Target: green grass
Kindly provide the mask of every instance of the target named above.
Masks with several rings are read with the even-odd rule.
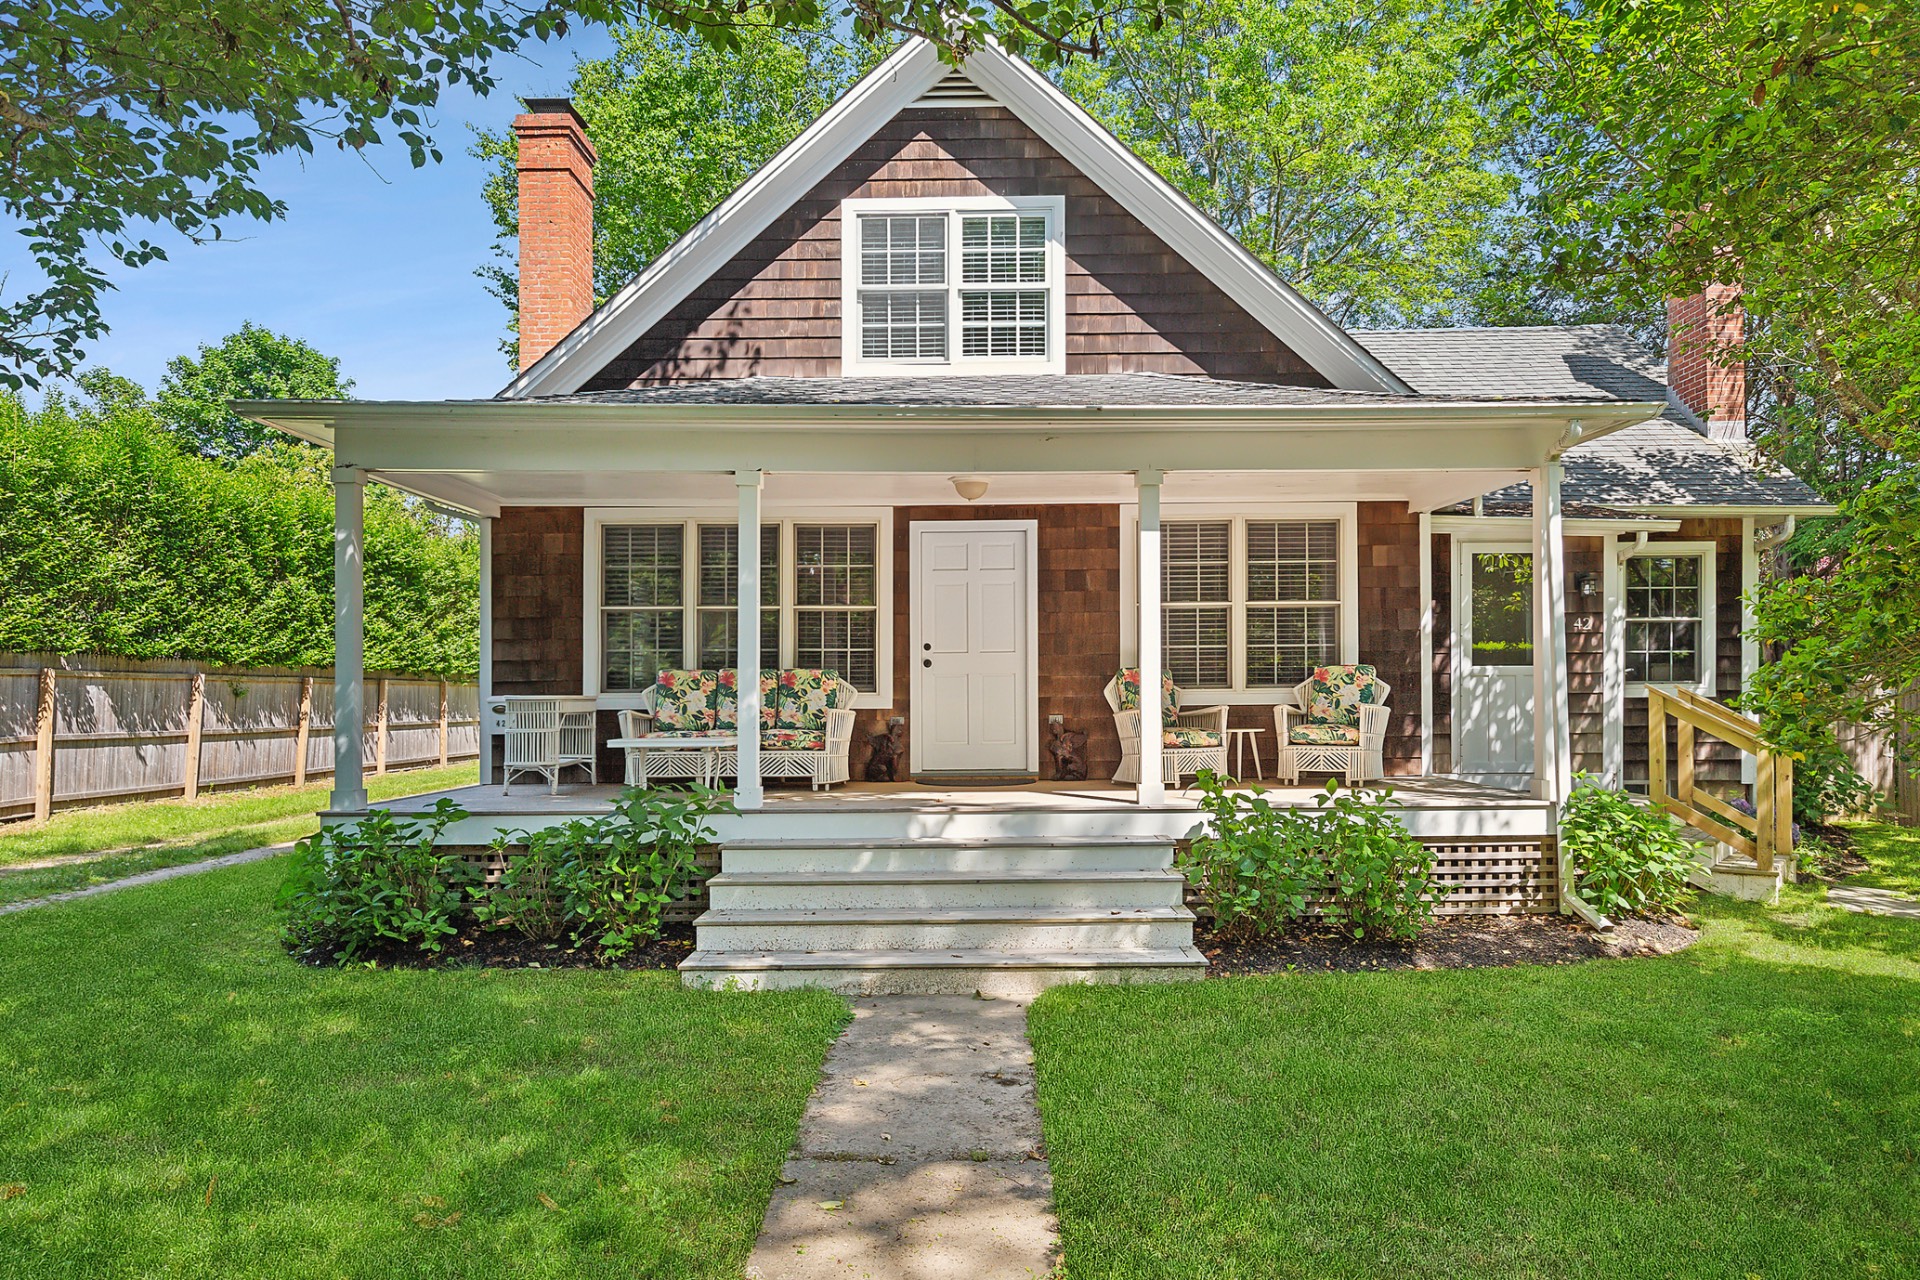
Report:
[[[847,1014],[843,1001],[825,994],[735,995],[682,991],[674,973],[314,970],[294,963],[276,947],[268,902],[281,869],[265,862],[0,918],[0,1274],[13,1279],[86,1276],[737,1277],[826,1049]]]
[[[57,813],[47,823],[0,827],[0,905],[114,880],[147,871],[298,839],[316,830],[315,813],[327,802],[327,784],[299,788],[277,787],[227,792],[190,800],[146,801]],[[370,797],[377,802],[476,782],[477,765],[471,763],[394,773],[367,779]],[[20,870],[16,864],[50,858],[74,859],[58,865]]]
[[[1791,891],[1779,909],[1703,900],[1704,941],[1680,956],[1548,968],[1277,977],[1155,987],[1058,989],[1035,1004],[1031,1029],[1069,1278],[1166,1277],[1765,1277],[1920,1275],[1920,922],[1863,917],[1825,907],[1814,887]]]
[[[1847,878],[1849,884],[1880,888],[1920,897],[1920,831],[1887,824],[1856,824],[1847,827],[1854,851],[1868,861],[1868,871]]]

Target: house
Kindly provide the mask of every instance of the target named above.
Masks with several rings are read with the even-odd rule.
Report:
[[[1609,327],[1347,332],[1290,289],[1029,66],[990,46],[954,70],[918,41],[905,44],[630,284],[595,308],[591,272],[592,147],[567,102],[535,99],[519,119],[521,373],[495,398],[441,403],[255,402],[247,413],[336,450],[340,669],[360,653],[359,510],[369,477],[480,518],[483,531],[482,689],[590,697],[604,744],[665,668],[831,668],[855,686],[854,778],[870,736],[903,719],[914,785],[816,792],[763,786],[754,734],[738,742],[736,813],[718,825],[724,860],[690,979],[892,989],[1189,973],[1197,961],[1169,856],[1194,823],[1192,802],[1164,780],[1165,743],[1140,734],[1135,785],[1112,786],[1123,747],[1104,689],[1120,668],[1172,675],[1186,705],[1224,706],[1231,727],[1272,732],[1293,685],[1324,664],[1369,663],[1392,688],[1380,762],[1414,831],[1440,846],[1455,910],[1553,909],[1566,904],[1553,842],[1555,808],[1577,771],[1646,778],[1645,686],[1674,683],[1722,700],[1738,692],[1760,658],[1741,625],[1762,549],[1822,502],[1745,452],[1743,376],[1708,359],[1715,332],[1739,319],[1729,296],[1675,302],[1676,349],[1666,367]],[[605,805],[606,788],[506,798],[492,785],[467,790],[459,842]],[[1050,722],[1086,733],[1090,784],[969,786],[1039,778]],[[337,735],[336,821],[364,810],[359,734]],[[1736,790],[1742,761],[1701,748],[1699,776]],[[342,680],[337,724],[355,724],[362,690]],[[759,692],[741,683],[742,724]]]

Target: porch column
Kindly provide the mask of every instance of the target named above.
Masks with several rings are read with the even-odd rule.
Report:
[[[762,808],[763,794],[760,772],[760,743],[761,703],[760,690],[761,612],[760,590],[761,564],[760,514],[763,473],[758,470],[735,471],[738,502],[737,533],[737,723],[739,727],[735,805],[742,810]]]
[[[1534,795],[1558,804],[1571,789],[1565,596],[1565,549],[1561,494],[1562,464],[1553,460],[1531,474],[1535,571],[1534,575],[1535,659],[1533,667],[1535,719],[1534,756]]]
[[[1138,658],[1141,696],[1140,769],[1137,800],[1141,805],[1156,805],[1165,802],[1163,771],[1163,734],[1158,720],[1163,667],[1161,517],[1160,506],[1162,473],[1156,469],[1136,472],[1139,519],[1138,558],[1139,571]]]
[[[363,767],[364,735],[364,509],[365,471],[351,466],[335,466],[332,471],[335,497],[334,544],[335,560],[334,767],[333,788],[327,805],[332,812],[363,812],[367,806]]]
[[[479,775],[482,785],[492,782],[492,722],[489,704],[492,693],[494,618],[492,592],[493,567],[492,539],[493,517],[481,516],[477,518],[477,533],[479,540],[478,626],[479,642],[477,681],[478,689]]]

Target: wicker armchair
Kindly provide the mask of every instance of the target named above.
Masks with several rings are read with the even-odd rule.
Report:
[[[1278,753],[1277,776],[1287,783],[1297,783],[1301,770],[1342,772],[1351,786],[1383,774],[1382,754],[1389,714],[1386,704],[1391,686],[1379,679],[1372,665],[1324,666],[1293,689],[1293,702],[1278,704],[1274,710]]]
[[[1225,706],[1181,708],[1180,694],[1170,677],[1162,676],[1163,781],[1176,787],[1181,779],[1207,768],[1224,775],[1227,769],[1226,733],[1228,710]],[[1141,700],[1139,671],[1131,668],[1120,671],[1108,683],[1103,692],[1112,711],[1121,744],[1121,761],[1112,780],[1135,785],[1140,781]]]

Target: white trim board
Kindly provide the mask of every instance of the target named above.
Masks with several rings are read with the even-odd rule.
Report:
[[[1669,556],[1700,556],[1703,561],[1700,587],[1701,633],[1700,637],[1701,677],[1688,688],[1704,697],[1717,698],[1718,634],[1718,542],[1710,540],[1648,542],[1643,548],[1633,544],[1622,544],[1617,548],[1621,582],[1620,587],[1621,656],[1625,698],[1638,699],[1647,697],[1647,684],[1625,680],[1625,562],[1630,559]],[[1662,684],[1679,682],[1657,681]]]
[[[572,394],[734,256],[899,112],[910,107],[950,73],[933,44],[915,37],[880,64],[729,197],[499,394],[506,399]],[[990,40],[982,41],[963,68],[967,77],[1020,119],[1338,389],[1407,393],[1409,387],[1358,342],[1270,270],[1034,69]]]

